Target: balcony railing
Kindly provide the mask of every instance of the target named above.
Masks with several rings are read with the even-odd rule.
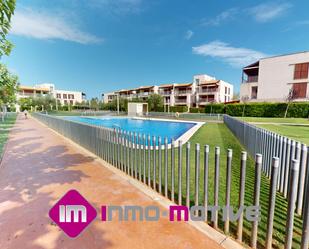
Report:
[[[203,98],[201,100],[200,98],[198,102],[201,103],[210,103],[214,102],[214,99],[210,99],[209,97],[209,99]]]
[[[159,94],[162,95],[171,95],[172,93],[172,91],[159,91]]]
[[[175,99],[175,103],[187,103],[187,99]]]
[[[198,93],[214,93],[218,92],[219,89],[217,88],[200,88],[199,90],[198,88]]]
[[[243,83],[251,83],[258,82],[258,75],[254,76],[248,76],[247,79],[243,79]]]
[[[190,90],[177,90],[179,91],[175,91],[175,95],[182,95],[186,94],[190,94],[193,92]]]

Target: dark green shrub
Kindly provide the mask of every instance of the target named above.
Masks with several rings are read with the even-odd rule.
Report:
[[[244,116],[249,117],[284,117],[287,106],[287,103],[250,103],[246,104],[227,104],[225,107],[225,113],[232,116],[242,116],[244,111]],[[287,117],[302,118],[308,118],[309,114],[309,103],[294,103],[296,102],[290,104],[287,115]],[[219,111],[215,113],[220,113]]]
[[[188,107],[186,106],[171,106],[170,108],[170,112],[179,112],[179,113],[183,112],[187,112],[188,111]]]
[[[203,108],[194,107],[190,107],[190,113],[205,113],[205,109]]]
[[[223,104],[209,104],[205,106],[205,113],[207,113],[224,114],[225,112],[225,105]]]

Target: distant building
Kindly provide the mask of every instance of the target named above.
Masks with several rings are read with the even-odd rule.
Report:
[[[309,99],[308,75],[309,61],[309,51],[272,57],[262,59],[243,68],[243,72],[242,83],[240,89],[240,98],[242,101],[263,102],[284,102],[291,91],[293,94],[293,98],[297,101],[308,101]]]
[[[19,89],[16,95],[17,100],[21,98],[34,97],[50,95],[57,99],[62,105],[74,105],[81,102],[86,99],[86,94],[82,92],[78,91],[74,91],[60,90],[56,89],[54,84],[46,83],[42,83],[44,84],[40,84],[33,86],[22,86],[24,85],[19,86]]]
[[[154,93],[159,94],[163,97],[164,105],[175,106],[202,107],[210,103],[223,103],[231,101],[233,97],[233,85],[224,81],[220,80],[205,74],[200,75],[194,75],[193,82],[181,83],[175,83],[165,84],[157,86],[143,86],[133,89],[120,90],[115,92],[102,94],[102,98],[104,103],[108,103],[112,101],[117,98],[118,94],[120,98],[124,98],[131,100],[134,98],[139,98],[146,101],[149,96]]]

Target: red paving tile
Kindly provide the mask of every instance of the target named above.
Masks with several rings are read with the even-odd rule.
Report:
[[[102,248],[127,248],[137,249],[142,248],[187,248],[201,248],[218,249],[222,247],[185,222],[177,223],[170,222],[165,218],[161,218],[159,222],[148,222],[144,221],[134,222],[121,222],[117,221],[103,222],[97,218],[81,235],[74,239],[67,237],[57,226],[53,224],[48,216],[49,209],[70,189],[76,189],[99,211],[101,205],[137,205],[146,206],[159,204],[133,186],[128,182],[105,167],[92,157],[82,152],[76,147],[33,119],[24,120],[19,118],[11,133],[0,168],[0,249],[16,248],[53,249],[57,248],[66,249],[87,248],[91,249]]]

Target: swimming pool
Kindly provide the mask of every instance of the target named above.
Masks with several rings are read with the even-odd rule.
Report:
[[[172,139],[177,140],[193,128],[199,124],[196,122],[182,122],[161,120],[145,119],[136,118],[112,117],[92,117],[70,116],[65,117],[61,117],[65,119],[78,122],[112,128],[121,129],[128,132],[134,132],[147,135],[161,137],[163,142],[163,138],[167,137],[170,144]]]

